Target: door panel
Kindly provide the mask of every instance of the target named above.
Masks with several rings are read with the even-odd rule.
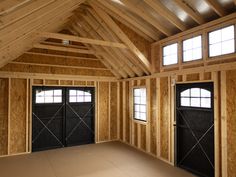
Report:
[[[94,119],[95,111],[94,88],[76,88],[38,87],[34,87],[33,90],[32,122],[32,150],[37,151],[63,147],[83,144],[94,143]],[[75,90],[86,91],[86,96],[86,100],[80,100],[74,102],[70,102],[70,96],[69,94],[70,90]],[[91,96],[91,100],[87,99]],[[87,93],[91,93],[90,96]]]
[[[213,177],[214,175],[214,106],[214,102],[213,83],[196,83],[194,84],[178,84],[176,87],[176,134],[177,132],[176,141],[176,153],[177,151],[176,160],[177,166],[188,170],[200,176]],[[209,95],[207,94],[209,91]]]

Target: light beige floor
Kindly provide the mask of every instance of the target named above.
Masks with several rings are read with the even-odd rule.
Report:
[[[112,143],[107,143],[92,145],[88,145],[52,150],[25,155],[4,158],[0,158],[0,176],[3,177],[194,177],[189,173],[166,164],[161,161],[154,158],[127,145],[117,142],[110,142]]]

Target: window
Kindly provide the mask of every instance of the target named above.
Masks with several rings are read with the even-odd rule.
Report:
[[[211,108],[211,92],[205,89],[197,88],[193,88],[182,91],[180,96],[181,98],[180,103],[181,101],[180,105],[186,107],[192,107],[207,108]]]
[[[62,90],[60,89],[57,89],[53,90],[36,90],[36,103],[40,104],[47,103],[62,103]]]
[[[136,88],[132,91],[134,91],[134,119],[141,120],[141,121],[145,121],[147,120],[146,105],[146,88]]]
[[[83,102],[92,102],[92,96],[90,92],[91,91],[76,90],[69,90],[69,101],[70,103]]]
[[[164,66],[168,65],[177,64],[178,62],[178,46],[176,42],[175,44],[173,44],[163,47],[163,64]]]
[[[235,51],[235,32],[234,25],[231,26],[227,27],[226,27],[219,30],[214,31],[209,33],[209,56],[211,57],[218,56],[226,54],[234,53]]]
[[[189,39],[183,41],[183,61],[186,62],[196,60],[198,60],[202,58],[202,36],[199,36]]]

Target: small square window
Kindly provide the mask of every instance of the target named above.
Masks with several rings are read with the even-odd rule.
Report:
[[[178,62],[178,44],[176,43],[174,44],[168,45],[164,47],[163,48],[163,65],[165,66],[175,64],[179,63]]]
[[[183,61],[185,62],[197,60],[202,59],[202,36],[196,36],[198,37],[191,38],[183,41]]]
[[[212,57],[228,54],[230,54],[235,52],[235,27],[236,26],[232,25],[231,26],[220,29],[209,33],[209,56]]]

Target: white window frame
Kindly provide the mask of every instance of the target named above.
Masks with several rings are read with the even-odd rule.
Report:
[[[178,42],[174,42],[176,43],[169,44],[162,47],[162,66],[165,66],[163,67],[168,66],[175,65],[179,63],[179,57],[178,53],[179,43]],[[167,57],[174,56],[172,55],[176,55],[177,59],[176,58],[176,63],[166,64],[165,63],[165,58]],[[171,52],[167,55],[165,55],[165,48],[167,48],[172,46],[175,45],[176,45],[177,48],[176,51],[177,49],[176,53],[172,51],[169,51]]]
[[[148,119],[147,105],[148,107],[147,98],[147,88],[145,87],[134,87],[133,90],[133,95],[132,93],[133,99],[133,120],[136,121],[137,121],[141,122],[146,123]],[[140,96],[136,96],[135,94],[135,90],[138,89],[145,89],[145,96],[146,94],[145,100],[145,104],[143,103],[141,103],[141,98],[142,98],[140,94]],[[145,119],[143,119],[140,117],[136,117],[136,114],[134,113],[139,112],[137,113],[141,114],[145,113]],[[140,97],[140,103],[135,103],[135,97]],[[145,106],[145,110],[146,108],[145,112],[140,111],[140,106]],[[135,106],[139,106],[139,111],[136,110]]]

